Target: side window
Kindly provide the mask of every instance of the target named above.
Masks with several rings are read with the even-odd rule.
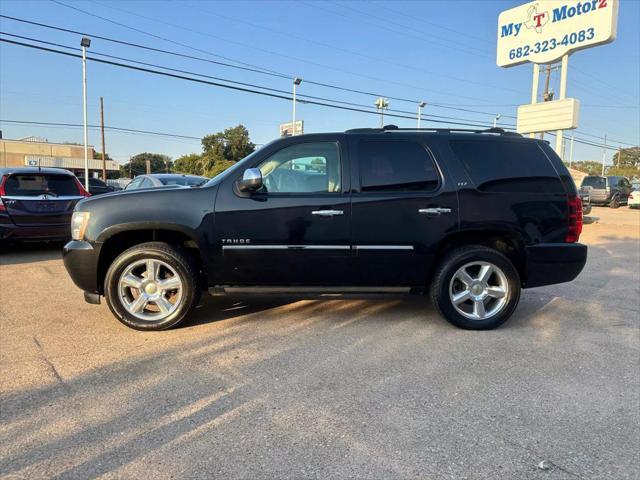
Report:
[[[150,179],[146,178],[142,181],[142,182],[139,188],[149,188],[154,186],[153,182]]]
[[[439,185],[439,176],[434,162],[430,154],[421,144],[412,141],[390,140],[388,141],[362,141],[358,146],[358,151],[361,192],[415,191],[435,191]]]
[[[267,193],[335,193],[341,191],[341,166],[338,147],[337,143],[327,142],[320,142],[316,143],[304,143],[287,147],[275,153],[261,163],[258,167],[261,171],[264,183],[263,191]]]
[[[450,141],[450,146],[457,158],[461,161],[469,176],[480,190],[493,192],[564,193],[564,188],[556,171],[542,149],[535,142],[492,139],[454,140]]]

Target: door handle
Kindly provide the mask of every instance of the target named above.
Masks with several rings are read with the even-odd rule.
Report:
[[[314,215],[316,215],[326,217],[330,217],[334,216],[343,215],[344,212],[341,210],[317,210],[310,212]]]
[[[418,212],[420,214],[424,214],[430,216],[439,216],[443,214],[446,214],[451,213],[452,209],[450,208],[434,207],[436,208],[429,208],[419,209]]]

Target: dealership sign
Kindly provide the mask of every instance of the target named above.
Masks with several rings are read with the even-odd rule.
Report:
[[[581,0],[577,1],[557,0],[541,0],[528,3],[502,12],[499,16],[497,36],[497,66],[508,67],[528,62],[539,63],[550,63],[558,60],[563,56],[574,51],[610,42],[616,39],[618,0]]]

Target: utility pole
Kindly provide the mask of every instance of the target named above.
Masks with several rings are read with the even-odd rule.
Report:
[[[103,97],[100,97],[100,103],[101,125],[101,131],[102,153],[102,180],[106,183],[107,178],[106,177],[106,164],[105,143],[104,120]]]
[[[545,70],[545,74],[546,74],[544,91],[543,96],[543,102],[546,102],[550,100],[549,95],[549,88],[551,72],[551,64],[547,64]],[[544,138],[544,132],[541,132],[540,136],[540,140]]]
[[[618,151],[617,162],[617,167],[620,167],[621,157],[621,153],[622,147],[620,146]]]
[[[87,87],[86,64],[86,51],[88,47],[90,47],[91,40],[86,37],[82,37],[81,41],[82,53],[82,67],[83,89],[83,113],[84,153],[84,165],[85,189],[89,191],[88,144],[87,102]]]
[[[574,138],[574,134],[572,130],[570,148],[569,167],[570,168],[572,167],[573,157]]]
[[[601,176],[604,176],[605,174],[605,166],[607,147],[607,136],[605,133],[604,138],[604,146],[602,160],[602,171]]]
[[[151,173],[151,164],[150,159],[147,159],[146,162],[146,173],[147,175]]]

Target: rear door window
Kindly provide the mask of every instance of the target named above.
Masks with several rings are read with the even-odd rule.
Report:
[[[457,158],[461,161],[469,176],[480,190],[496,192],[542,192],[564,193],[564,189],[557,172],[543,151],[536,143],[493,139],[489,140],[450,140],[450,146]]]
[[[73,177],[67,175],[45,174],[13,174],[6,179],[5,186],[5,194],[8,196],[38,196],[44,194],[48,194],[56,196],[79,196],[79,189]]]
[[[595,189],[606,189],[606,179],[603,177],[592,176],[588,176],[583,179],[581,186],[586,187],[591,187]]]
[[[358,151],[361,192],[368,192],[436,191],[439,186],[440,178],[434,160],[425,147],[417,142],[400,140],[390,140],[388,141],[363,141],[358,144]]]

